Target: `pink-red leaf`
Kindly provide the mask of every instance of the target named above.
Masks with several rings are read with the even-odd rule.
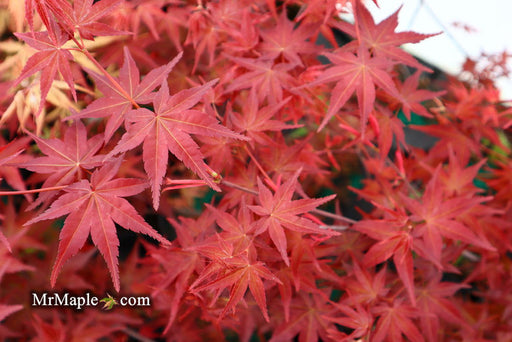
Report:
[[[113,179],[119,168],[122,159],[118,158],[92,173],[91,181],[85,180],[75,183],[66,188],[66,193],[57,199],[48,210],[25,224],[28,225],[43,220],[51,219],[68,214],[61,232],[57,259],[54,265],[51,276],[51,283],[54,287],[58,275],[65,261],[75,255],[85,242],[89,234],[105,260],[111,274],[115,289],[119,291],[120,287],[118,266],[117,262],[119,241],[116,234],[115,222],[127,229],[150,236],[162,243],[167,243],[167,240],[153,230],[136,211],[127,200],[121,197],[131,196],[141,192],[147,185],[142,180],[125,178]]]
[[[237,139],[247,139],[220,125],[216,119],[201,111],[189,109],[197,104],[216,81],[216,79],[201,86],[183,90],[171,96],[166,82],[163,82],[153,101],[154,107],[154,112],[144,108],[133,110],[127,114],[127,131],[122,137],[118,144],[111,153],[112,155],[129,150],[143,143],[143,151],[144,167],[150,179],[154,208],[157,209],[159,205],[160,190],[163,178],[167,169],[168,150],[201,178],[206,181],[209,186],[218,191],[219,187],[214,183],[211,175],[197,144],[189,134],[196,134],[217,137],[225,137]]]

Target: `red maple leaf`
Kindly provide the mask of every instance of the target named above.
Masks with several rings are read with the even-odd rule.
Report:
[[[487,240],[484,236],[478,235],[474,232],[458,218],[464,214],[472,210],[481,203],[489,200],[493,197],[483,197],[479,196],[475,197],[463,195],[447,199],[444,198],[444,193],[440,190],[441,186],[438,178],[440,169],[438,166],[432,178],[427,185],[421,201],[411,199],[403,195],[401,197],[406,209],[412,213],[411,220],[416,223],[412,233],[415,238],[415,250],[425,258],[433,262],[441,268],[441,256],[443,245],[442,237],[471,244],[490,251],[497,250]]]
[[[182,53],[178,54],[175,58],[165,65],[152,70],[140,81],[140,73],[128,49],[125,46],[124,51],[125,58],[123,65],[119,71],[119,77],[114,79],[115,83],[104,76],[92,73],[91,76],[95,79],[97,87],[105,96],[95,100],[79,113],[72,115],[67,119],[109,117],[105,130],[105,141],[109,140],[117,129],[122,125],[126,118],[126,113],[138,104],[145,104],[149,103],[154,95],[152,92],[157,87],[166,79],[169,73],[181,58]]]
[[[50,34],[50,35],[55,36],[57,33],[54,31],[57,26],[54,16],[63,16],[63,10],[68,4],[66,0],[25,0],[25,11],[27,20],[30,28],[32,32],[34,32],[33,15],[34,7]]]
[[[26,133],[36,141],[38,148],[47,156],[35,158],[27,162],[18,165],[31,171],[50,175],[41,187],[46,188],[70,184],[80,180],[84,177],[89,170],[101,165],[104,155],[95,155],[103,145],[103,135],[99,134],[88,140],[86,128],[79,119],[70,127],[66,129],[63,140],[57,139],[42,139],[28,132]],[[54,192],[49,192],[41,193],[36,201],[29,208],[33,208],[50,199],[58,192]]]
[[[395,32],[398,22],[398,17],[399,9],[387,18],[376,24],[371,14],[365,6],[359,1],[351,1],[355,6],[354,14],[358,28],[353,25],[346,22],[339,21],[334,23],[334,26],[353,37],[357,37],[361,41],[354,41],[344,46],[344,48],[351,49],[355,52],[358,48],[358,46],[364,44],[375,56],[385,58],[396,62],[400,62],[424,71],[430,70],[422,65],[408,53],[401,49],[400,46],[407,43],[415,43],[437,34],[422,34],[410,31],[404,32]]]
[[[441,282],[442,272],[436,272],[424,287],[417,289],[417,296],[418,306],[423,314],[420,317],[420,325],[422,329],[422,333],[426,336],[428,341],[437,341],[441,337],[440,333],[442,333],[441,324],[444,321],[463,327],[467,330],[471,330],[471,326],[465,320],[457,302],[454,298],[455,292],[461,289],[471,287],[463,283]]]
[[[75,30],[79,33],[82,38],[92,40],[96,36],[108,36],[122,34],[127,34],[130,32],[122,32],[115,30],[106,24],[97,21],[115,9],[123,0],[104,0],[100,1],[86,0],[73,0],[73,7],[65,1],[59,0],[59,10],[53,13],[71,36]]]
[[[319,132],[327,123],[349,99],[355,91],[360,109],[360,117],[362,134],[364,134],[366,123],[369,116],[373,109],[375,100],[375,84],[392,96],[398,97],[399,95],[390,75],[386,70],[392,63],[388,60],[381,57],[371,56],[366,47],[361,45],[356,55],[341,49],[334,53],[323,53],[334,65],[325,70],[311,85],[336,81],[336,86],[333,88],[328,109],[326,115],[318,129]]]
[[[345,279],[345,289],[349,295],[346,301],[346,304],[353,305],[365,305],[377,303],[381,298],[385,298],[389,292],[387,285],[386,277],[389,272],[387,268],[383,267],[379,272],[375,274],[369,272],[365,269],[361,268],[358,261],[354,259],[352,272],[354,276],[349,278]]]
[[[226,88],[225,93],[229,93],[237,90],[246,89],[255,89],[258,96],[258,100],[261,104],[266,97],[270,104],[277,104],[283,100],[283,89],[298,95],[302,95],[296,87],[298,85],[295,79],[289,72],[296,67],[290,63],[282,63],[274,64],[274,60],[269,60],[262,58],[244,58],[227,56],[238,65],[249,70],[238,77]]]
[[[366,267],[371,267],[383,262],[392,257],[398,274],[404,285],[408,293],[410,301],[414,306],[416,302],[414,292],[413,261],[412,251],[413,243],[413,238],[409,231],[413,228],[406,222],[407,217],[404,212],[402,215],[398,214],[396,218],[392,219],[378,220],[365,220],[357,222],[353,227],[355,229],[366,234],[379,241],[370,247],[364,257],[363,262]]]
[[[42,109],[46,98],[54,80],[60,73],[71,90],[74,100],[77,101],[77,98],[69,60],[73,60],[73,57],[69,51],[62,47],[69,39],[68,35],[62,32],[56,24],[52,24],[54,34],[49,34],[49,31],[41,32],[32,32],[31,34],[23,33],[15,33],[16,37],[23,40],[30,46],[39,51],[31,56],[25,65],[20,75],[12,86],[15,86],[28,77],[40,71],[41,75],[40,79],[41,99],[38,114]]]
[[[229,288],[229,299],[220,316],[219,319],[223,317],[229,310],[235,311],[235,307],[243,298],[248,288],[256,301],[267,323],[270,319],[267,312],[266,298],[264,284],[262,279],[267,279],[280,283],[279,279],[270,272],[262,262],[254,261],[251,262],[246,256],[240,255],[230,258],[229,262],[224,261],[221,267],[217,262],[213,262],[205,268],[203,272],[209,276],[213,273],[217,273],[217,276],[212,280],[200,285],[205,279],[201,274],[197,281],[192,284],[190,291],[197,293],[197,292],[209,290],[221,290],[225,288]]]
[[[339,312],[326,297],[325,292],[311,293],[307,293],[301,290],[293,299],[291,305],[291,316],[289,320],[283,322],[277,326],[269,342],[278,342],[293,341],[295,336],[298,334],[298,341],[304,342],[329,341],[328,332],[332,331],[335,327],[332,317]]]
[[[335,194],[318,199],[306,199],[292,200],[297,185],[298,171],[294,176],[284,183],[279,186],[274,195],[258,178],[259,203],[261,204],[257,206],[252,205],[248,206],[252,211],[261,216],[256,234],[260,234],[267,231],[286,264],[290,266],[287,250],[287,240],[284,228],[299,232],[326,235],[338,235],[334,232],[319,228],[318,224],[306,218],[298,216],[313,210],[318,206],[334,198]]]
[[[431,118],[433,117],[423,105],[421,102],[440,96],[446,92],[434,92],[423,89],[418,89],[418,83],[422,72],[418,70],[413,75],[408,77],[403,83],[399,83],[398,86],[400,97],[396,99],[399,102],[406,117],[410,122],[411,118],[411,112],[426,117]],[[394,107],[392,103],[391,103],[390,107]]]
[[[133,110],[127,114],[127,131],[122,137],[119,143],[109,155],[113,155],[132,149],[143,142],[143,153],[144,167],[150,179],[155,211],[159,206],[160,188],[167,169],[168,150],[206,182],[209,186],[218,191],[219,187],[213,182],[211,170],[206,164],[197,144],[189,134],[194,134],[217,137],[228,137],[236,139],[248,139],[231,131],[218,123],[216,119],[199,110],[189,109],[198,103],[205,94],[217,80],[213,80],[201,86],[183,90],[171,96],[166,81],[163,82],[161,87],[153,99],[154,111],[144,108]]]
[[[166,239],[152,229],[136,211],[127,200],[122,198],[140,193],[147,187],[147,183],[138,179],[123,178],[111,179],[116,175],[121,163],[121,158],[117,158],[93,173],[90,181],[82,180],[71,185],[64,190],[66,193],[58,198],[44,213],[29,221],[24,225],[29,225],[39,221],[56,218],[68,214],[60,235],[60,242],[56,261],[51,274],[51,285],[54,286],[58,275],[65,261],[75,255],[85,242],[90,232],[93,241],[100,251],[110,271],[115,289],[119,292],[120,286],[118,266],[117,262],[119,241],[117,237],[114,222],[130,230],[148,235],[162,243],[169,243]]]
[[[399,342],[404,341],[402,334],[407,337],[407,341],[416,342],[423,342],[424,338],[418,329],[417,325],[413,319],[418,316],[418,310],[411,306],[403,303],[403,301],[399,299],[395,299],[391,304],[382,304],[372,308],[371,312],[374,314],[379,316],[376,327],[371,340],[377,342],[388,341]]]
[[[259,103],[256,91],[252,87],[248,96],[243,103],[243,115],[235,112],[230,112],[233,124],[237,131],[244,133],[251,139],[250,143],[253,148],[256,143],[262,146],[271,144],[274,140],[263,132],[267,131],[278,131],[300,127],[297,125],[288,125],[280,121],[271,119],[288,101],[290,98],[285,99],[279,103],[263,107]]]
[[[318,29],[318,25],[312,24],[303,24],[294,29],[296,25],[287,19],[287,11],[283,10],[275,26],[271,29],[260,31],[263,41],[259,46],[259,50],[263,52],[264,58],[273,60],[281,55],[287,61],[295,65],[303,66],[301,54],[313,54],[318,50],[313,43],[306,40],[313,37]]]
[[[13,140],[7,143],[5,142],[4,138],[0,137],[0,180],[4,181],[13,188],[19,190],[26,190],[25,182],[20,173],[17,167],[19,162],[21,162],[25,156],[21,155],[31,138],[25,137]],[[30,202],[32,199],[31,195],[27,194],[25,196]]]

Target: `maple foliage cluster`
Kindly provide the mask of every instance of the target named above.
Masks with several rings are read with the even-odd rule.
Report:
[[[386,341],[512,341],[512,177],[510,134],[512,111],[502,104],[492,79],[504,59],[496,59],[484,68],[474,62],[465,64],[471,82],[428,78],[431,70],[399,47],[405,43],[417,43],[430,35],[396,31],[398,12],[377,24],[360,0],[214,1],[156,0],[1,0],[0,5],[0,175],[2,182],[0,209],[0,336],[27,341],[160,341]],[[32,291],[140,295],[151,296],[151,307],[115,307],[112,311],[90,308],[75,310],[66,307],[38,308],[30,306]],[[410,132],[422,132],[433,145],[417,147],[410,140]],[[339,44],[335,32],[351,37],[348,44]],[[338,18],[345,11],[354,15],[353,24]]]

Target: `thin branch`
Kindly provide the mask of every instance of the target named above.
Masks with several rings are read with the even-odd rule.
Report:
[[[224,179],[222,179],[221,184],[223,184],[229,187],[243,191],[251,194],[257,196],[258,194],[258,192],[247,188],[234,183],[228,181]]]
[[[315,209],[311,210],[311,212],[316,214],[319,215],[337,220],[343,221],[348,223],[353,224],[357,222],[357,221],[340,215],[331,213],[320,209]]]
[[[155,340],[151,339],[148,338],[143,336],[137,332],[129,328],[125,327],[123,330],[127,335],[141,342],[155,342]]]

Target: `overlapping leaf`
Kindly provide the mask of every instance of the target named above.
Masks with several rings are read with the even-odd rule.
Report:
[[[62,24],[66,24],[65,27],[72,36],[75,30],[79,32],[80,36],[85,39],[92,39],[96,36],[106,36],[120,34],[125,34],[128,32],[118,32],[108,25],[98,21],[117,7],[123,0],[103,0],[99,1],[87,0],[77,0],[73,1],[73,7],[65,1],[60,0],[58,6],[59,10],[53,13]]]
[[[400,62],[424,71],[430,70],[422,65],[408,53],[399,47],[407,43],[416,43],[437,34],[422,34],[410,31],[402,32],[395,32],[398,24],[398,19],[399,9],[387,18],[376,24],[369,10],[359,1],[353,1],[355,8],[356,24],[360,27],[356,28],[354,25],[342,21],[336,22],[334,26],[346,33],[354,37],[360,38],[360,41],[354,41],[348,44],[345,48],[351,48],[356,51],[358,44],[363,44],[373,52],[376,56],[385,58],[396,62]]]
[[[44,188],[71,184],[82,179],[86,172],[102,164],[103,155],[96,155],[103,144],[103,135],[99,134],[88,140],[86,128],[79,119],[70,127],[66,129],[63,140],[57,139],[42,139],[30,133],[28,133],[37,144],[39,149],[47,156],[35,158],[19,165],[31,171],[50,175],[43,184]],[[40,194],[39,198],[32,204],[31,209],[50,199],[55,195],[55,192],[46,192]]]
[[[286,264],[290,264],[287,251],[287,241],[284,228],[304,233],[311,233],[325,235],[336,235],[335,232],[320,229],[317,224],[310,220],[298,215],[306,213],[314,209],[318,206],[334,198],[335,194],[319,199],[306,199],[292,200],[297,184],[298,172],[294,176],[277,188],[274,195],[258,178],[259,206],[248,206],[252,211],[261,216],[259,226],[256,233],[260,234],[267,231]]]
[[[438,178],[440,167],[435,172],[433,177],[427,185],[421,202],[402,196],[402,200],[406,208],[413,213],[410,219],[419,223],[415,228],[414,235],[422,238],[422,241],[417,241],[416,246],[421,252],[422,256],[440,266],[443,243],[443,237],[457,241],[461,241],[489,251],[494,251],[496,250],[484,236],[479,236],[458,218],[462,215],[472,210],[481,203],[490,200],[492,197],[480,197],[460,196],[447,199],[443,199],[443,192],[439,191],[440,185]]]
[[[121,178],[111,179],[116,175],[121,163],[121,158],[118,158],[92,173],[91,181],[82,180],[71,185],[65,189],[66,193],[57,199],[48,210],[25,224],[28,225],[43,220],[56,218],[68,214],[60,235],[60,242],[56,261],[51,274],[51,283],[54,287],[58,275],[65,261],[74,256],[84,244],[89,234],[105,260],[110,271],[115,289],[119,292],[120,286],[118,264],[118,249],[119,243],[114,222],[129,230],[147,235],[163,243],[167,243],[166,239],[151,228],[124,197],[131,196],[139,193],[147,187],[147,183],[138,179]]]
[[[388,60],[381,57],[371,56],[366,47],[362,45],[358,50],[357,55],[349,52],[339,51],[335,53],[323,53],[335,65],[325,70],[313,84],[324,83],[336,81],[336,85],[332,91],[328,111],[318,130],[321,130],[327,123],[349,99],[355,91],[356,92],[360,113],[361,129],[364,135],[366,123],[370,114],[373,110],[375,99],[375,85],[377,85],[391,95],[395,97],[399,96],[398,92],[387,69],[392,63]]]
[[[15,85],[19,83],[26,78],[40,71],[41,73],[40,81],[41,95],[41,102],[38,113],[42,110],[42,107],[54,80],[60,73],[71,90],[74,99],[77,99],[69,60],[73,60],[73,55],[66,49],[61,48],[69,39],[69,36],[61,31],[58,26],[56,24],[52,25],[54,34],[50,34],[50,31],[26,33],[15,33],[16,37],[23,40],[30,46],[39,51],[30,57],[17,80],[16,79]]]
[[[127,131],[122,137],[118,144],[111,153],[112,155],[132,149],[143,142],[143,150],[144,168],[149,177],[153,196],[153,205],[156,210],[159,206],[160,188],[167,169],[168,150],[215,190],[220,190],[214,182],[209,168],[206,164],[197,144],[192,138],[190,134],[218,137],[227,137],[237,139],[247,139],[244,137],[231,131],[218,123],[216,119],[199,110],[189,109],[197,104],[217,80],[213,80],[201,86],[183,90],[173,95],[169,95],[169,89],[165,80],[153,99],[154,112],[145,108],[133,110],[127,114]]]
[[[98,88],[104,96],[94,101],[78,114],[73,115],[68,119],[87,118],[97,118],[108,117],[108,121],[105,130],[105,141],[109,140],[117,129],[122,125],[126,118],[126,113],[132,109],[135,105],[149,103],[154,94],[150,93],[165,80],[172,69],[180,60],[182,53],[178,54],[175,58],[165,65],[152,70],[140,81],[140,73],[128,49],[124,48],[125,57],[123,65],[120,70],[118,78],[114,78],[114,82],[102,75],[90,74],[95,80]]]

